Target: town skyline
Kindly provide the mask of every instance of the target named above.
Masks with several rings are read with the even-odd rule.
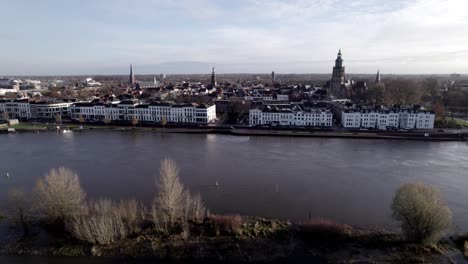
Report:
[[[246,0],[229,3],[218,1],[194,0],[174,1],[141,1],[137,4],[128,1],[64,3],[60,1],[48,0],[47,4],[17,1],[4,4],[5,9],[0,21],[3,25],[4,40],[0,45],[3,62],[0,66],[0,75],[43,75],[126,74],[128,64],[133,64],[137,74],[149,74],[161,72],[169,74],[203,74],[215,65],[218,73],[257,73],[274,71],[278,73],[328,73],[330,69],[330,59],[341,47],[345,65],[350,73],[375,73],[377,69],[389,74],[432,74],[465,73],[468,66],[468,51],[464,45],[468,40],[466,29],[468,19],[464,13],[468,4],[463,0],[445,1],[437,0],[391,1],[365,0],[349,2],[336,0],[314,1],[280,1]],[[16,19],[17,14],[21,14],[22,19]]]

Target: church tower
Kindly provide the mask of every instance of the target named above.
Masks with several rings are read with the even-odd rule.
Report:
[[[378,84],[380,84],[381,80],[380,71],[378,70],[376,77],[375,83]]]
[[[212,89],[213,87],[214,89],[217,85],[215,70],[214,66],[212,69],[211,82]]]
[[[344,83],[345,85],[345,68],[343,65],[343,61],[341,52],[341,48],[338,53],[337,58],[335,61],[335,65],[333,68],[332,78],[331,82],[331,86],[330,86],[332,94],[338,97],[341,97],[341,88]]]
[[[132,64],[130,64],[130,72],[129,79],[129,83],[132,87],[135,83],[135,76],[134,76]]]

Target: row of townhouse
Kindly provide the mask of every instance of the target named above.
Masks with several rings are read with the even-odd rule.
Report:
[[[156,102],[144,104],[136,100],[125,100],[120,102],[108,103],[104,103],[82,102],[78,103],[68,102],[30,102],[26,99],[21,100],[0,100],[0,118],[16,119],[54,119],[55,116],[60,115],[63,119],[67,119],[93,121],[102,121],[106,119],[113,121],[128,121],[136,119],[142,122],[161,122],[164,118],[167,122],[188,123],[210,123],[216,120],[216,105],[178,104],[171,102]]]
[[[21,99],[19,100],[0,100],[0,114],[2,118],[17,119],[53,119],[56,115],[60,115],[64,118],[67,118],[69,115],[69,107],[73,104],[70,102],[56,102],[58,101],[50,102],[31,102],[27,99]]]
[[[302,126],[325,127],[332,127],[333,115],[330,111],[317,108],[308,108],[298,105],[286,104],[288,105],[264,105],[249,111],[249,125],[270,125],[293,126]]]
[[[271,95],[264,95],[248,96],[244,96],[244,99],[247,101],[277,101],[288,102],[289,100],[289,95],[285,94],[273,94]]]
[[[384,130],[388,128],[413,129],[433,129],[434,127],[435,114],[433,112],[417,108],[407,109],[394,108],[392,109],[343,109],[341,112],[341,125],[345,128],[375,128]]]
[[[171,102],[154,102],[146,104],[140,103],[136,100],[126,100],[118,103],[89,103],[89,102],[73,104],[70,108],[70,116],[73,120],[102,121],[106,119],[113,121],[128,121],[136,119],[141,122],[152,122],[157,123],[162,121],[178,123],[213,123],[216,119],[216,105],[178,104]]]

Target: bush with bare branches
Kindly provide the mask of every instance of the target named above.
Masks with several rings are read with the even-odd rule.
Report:
[[[240,234],[243,220],[241,216],[239,215],[210,215],[209,217],[210,223],[211,221],[215,232],[218,236],[223,234],[226,235],[235,235]]]
[[[392,204],[393,216],[396,220],[401,221],[401,227],[404,234],[408,240],[424,244],[431,244],[437,242],[444,231],[451,226],[452,213],[450,209],[442,198],[440,192],[437,188],[426,185],[422,183],[411,183],[403,185],[399,188],[395,196]]]
[[[37,209],[52,220],[56,220],[63,221],[70,217],[74,217],[83,213],[85,199],[86,195],[80,184],[78,174],[67,168],[61,167],[57,169],[53,169],[46,175],[38,180],[35,187],[36,203]]]
[[[117,204],[115,208],[115,213],[123,220],[126,225],[129,231],[133,233],[138,232],[140,228],[139,223],[141,219],[140,216],[141,216],[140,211],[140,207],[138,203],[135,199],[131,199],[129,200],[122,200]]]
[[[121,218],[113,214],[107,215],[98,214],[94,215],[77,216],[67,220],[66,225],[68,231],[75,237],[80,240],[93,244],[100,244],[105,245],[127,237],[127,231],[124,223]]]
[[[67,221],[67,228],[70,233],[78,239],[94,244],[109,244],[118,240],[126,238],[130,234],[135,232],[139,228],[138,224],[139,216],[139,208],[136,200],[126,200],[115,203],[108,199],[100,199],[100,200],[90,202],[88,206],[88,214],[75,217]]]

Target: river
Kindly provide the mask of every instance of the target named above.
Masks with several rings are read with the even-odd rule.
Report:
[[[148,132],[128,132],[86,131],[67,134],[44,133],[0,134],[0,201],[4,201],[8,190],[15,187],[31,190],[36,180],[54,167],[65,166],[75,170],[80,176],[81,183],[90,198],[108,197],[114,199],[135,198],[149,204],[155,192],[154,182],[159,170],[159,161],[166,157],[176,160],[179,166],[182,180],[190,190],[201,194],[211,212],[218,213],[234,213],[295,220],[306,220],[309,216],[329,218],[339,222],[360,226],[382,226],[393,229],[397,226],[391,217],[390,205],[396,189],[405,182],[421,181],[439,187],[453,212],[455,230],[468,230],[468,207],[465,203],[468,199],[468,144],[463,142],[435,142],[391,140],[235,136],[207,134],[163,134]],[[10,174],[10,180],[5,177],[6,171]]]

